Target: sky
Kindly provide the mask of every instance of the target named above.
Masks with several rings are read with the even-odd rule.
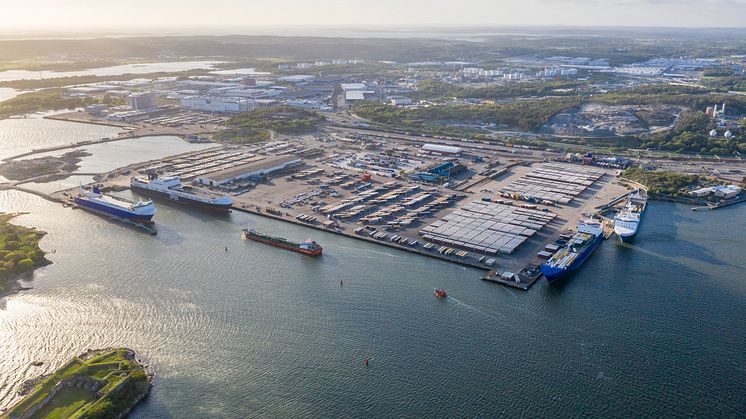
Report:
[[[611,26],[717,27],[746,27],[746,0],[138,0],[0,0],[0,31],[7,32],[19,31],[108,32],[171,31],[219,32],[223,30],[233,33],[250,33],[268,26],[360,26],[373,25],[416,26],[524,25]]]

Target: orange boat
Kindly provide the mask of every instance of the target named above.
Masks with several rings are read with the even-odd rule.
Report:
[[[435,289],[434,291],[434,295],[439,298],[443,299],[447,298],[447,295],[445,290],[443,289]]]

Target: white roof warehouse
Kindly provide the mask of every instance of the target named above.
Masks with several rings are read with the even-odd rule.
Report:
[[[301,162],[301,159],[294,156],[281,156],[283,157],[270,158],[252,162],[212,173],[196,178],[200,184],[214,186],[220,186],[231,182],[237,180],[245,179],[250,177],[267,175],[273,172],[284,169],[293,164]]]

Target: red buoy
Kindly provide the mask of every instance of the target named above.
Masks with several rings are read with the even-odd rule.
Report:
[[[369,362],[367,358],[364,360],[364,365],[367,367],[369,364]]]

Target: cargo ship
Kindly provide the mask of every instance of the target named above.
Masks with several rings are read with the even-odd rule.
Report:
[[[121,198],[103,194],[95,185],[90,191],[82,188],[79,194],[72,199],[81,208],[104,215],[110,216],[125,220],[142,223],[152,223],[152,219],[156,212],[156,208],[152,201],[136,202],[131,201]]]
[[[131,179],[130,185],[132,189],[141,192],[146,195],[170,200],[174,202],[210,210],[227,213],[234,202],[230,196],[224,195],[211,194],[206,192],[198,191],[187,185],[183,185],[178,177],[173,176],[159,177],[155,173],[150,173],[146,179],[135,177]]]
[[[299,243],[288,240],[284,238],[267,235],[248,228],[243,230],[243,235],[245,239],[259,242],[310,256],[320,256],[323,250],[321,246],[314,241],[308,240]]]
[[[647,192],[643,188],[637,189],[630,193],[628,200],[625,206],[614,218],[614,231],[622,242],[630,241],[636,234],[643,214],[646,208],[647,200]]]
[[[603,241],[603,229],[601,223],[595,220],[583,220],[578,223],[577,231],[570,239],[541,266],[541,271],[550,283],[560,279],[570,274],[578,269],[598,246]]]

